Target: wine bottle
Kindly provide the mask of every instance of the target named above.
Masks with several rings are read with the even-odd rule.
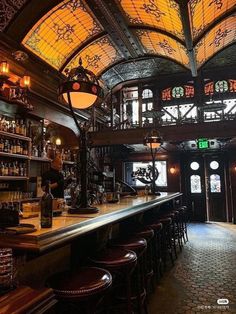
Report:
[[[50,181],[47,181],[46,184],[45,188],[45,192],[42,197],[41,200],[41,228],[51,228],[52,226],[53,208],[52,209],[53,203],[53,197],[51,193],[50,185]]]

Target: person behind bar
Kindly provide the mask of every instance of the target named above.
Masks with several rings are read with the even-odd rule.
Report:
[[[47,181],[50,181],[50,184],[51,192],[54,198],[64,198],[64,192],[65,184],[63,175],[61,171],[62,171],[62,167],[63,163],[62,159],[60,156],[56,156],[52,161],[50,169],[44,173],[43,172],[42,178],[42,182],[41,186],[44,192],[45,186]]]

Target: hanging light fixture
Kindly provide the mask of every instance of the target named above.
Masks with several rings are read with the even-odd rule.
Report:
[[[162,143],[162,139],[157,131],[158,130],[153,130],[149,133],[148,133],[144,139],[144,145],[148,146],[150,149],[152,159],[151,174],[151,191],[153,195],[160,195],[160,194],[157,190],[156,183],[159,173],[156,167],[156,154],[159,147],[160,149],[160,147]]]
[[[80,167],[79,171],[80,175],[80,184],[81,188],[79,197],[75,197],[72,207],[69,211],[73,214],[84,213],[94,213],[98,212],[98,208],[90,206],[88,200],[88,175],[87,171],[88,167],[87,162],[88,149],[87,138],[87,132],[88,128],[84,125],[83,127],[78,121],[74,109],[86,109],[98,102],[102,100],[104,95],[103,90],[100,86],[99,82],[97,78],[93,72],[86,69],[82,66],[82,60],[80,57],[79,62],[79,66],[68,71],[67,72],[67,80],[60,85],[58,90],[59,98],[68,104],[73,118],[80,135],[79,140],[79,155]]]
[[[79,66],[70,70],[71,71],[66,71],[68,76],[66,81],[62,83],[59,87],[59,94],[63,100],[74,108],[81,109],[86,109],[93,105],[97,100],[101,100],[104,96],[103,90],[100,86],[99,82],[97,78],[93,72],[86,69],[82,66],[82,60],[80,57],[79,62]]]
[[[152,149],[156,149],[159,148],[162,142],[162,140],[160,136],[159,136],[157,131],[156,130],[152,130],[151,132],[147,134],[147,135],[144,139],[144,145],[145,145]]]

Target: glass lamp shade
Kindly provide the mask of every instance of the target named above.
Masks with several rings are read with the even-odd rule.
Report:
[[[70,92],[70,96],[71,102],[73,108],[81,109],[85,109],[88,108],[96,102],[97,96],[95,95],[83,92]],[[68,102],[68,97],[66,92],[65,94],[64,92],[63,97],[67,104]]]
[[[67,81],[63,83],[59,86],[59,94],[63,99],[66,103],[69,103],[68,98],[68,93],[70,94],[70,98],[71,104],[73,108],[81,109],[85,109],[88,108],[94,104],[98,99],[103,98],[103,92],[102,88],[98,85],[92,82],[79,81],[77,80],[75,81]]]
[[[159,148],[161,144],[161,138],[159,137],[147,137],[145,141],[147,146],[150,148],[155,149]]]

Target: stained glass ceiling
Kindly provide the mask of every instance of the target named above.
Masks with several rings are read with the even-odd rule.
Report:
[[[151,1],[135,0],[127,1],[129,0],[116,0],[117,4],[118,2],[122,8],[123,12],[126,16],[130,25],[141,26],[148,26],[170,33],[183,40],[184,40],[184,34],[180,15],[180,11],[179,6],[175,1],[171,0],[155,0]]]
[[[207,60],[220,50],[227,46],[236,40],[236,16],[232,17],[230,17],[224,20],[220,23],[218,24],[212,29],[200,40],[196,46],[195,53],[196,51],[196,58],[198,67],[200,67]]]
[[[139,30],[137,31],[136,32],[138,37],[145,48],[147,53],[150,54],[163,56],[175,60],[181,64],[185,65],[185,66],[189,67],[189,61],[186,48],[181,44],[172,38],[166,35],[154,31],[146,30]]]
[[[196,40],[212,23],[216,21],[224,15],[236,8],[236,0],[207,0],[209,1],[203,0],[190,0],[188,5],[189,9],[189,13],[191,21],[191,28],[194,40]]]
[[[66,0],[55,7],[36,23],[23,40],[23,45],[54,67],[59,70],[67,60],[68,56],[72,55],[77,48],[96,35],[102,32],[103,30],[99,23],[82,1],[76,1]]]
[[[92,1],[78,0],[64,0],[39,19],[37,23],[31,28],[22,40],[22,44],[29,50],[57,70],[64,73],[65,69],[77,66],[79,57],[82,57],[83,65],[94,72],[98,77],[102,75],[113,66],[123,62],[131,61],[140,57],[154,57],[165,58],[181,65],[186,69],[190,69],[194,73],[193,65],[197,65],[195,72],[201,67],[213,56],[218,52],[236,41],[236,0],[189,0],[188,5],[181,5],[182,1],[168,0],[100,0]],[[99,10],[99,3],[103,5],[106,10]],[[131,38],[136,38],[132,42]],[[137,45],[134,49],[135,41]]]

